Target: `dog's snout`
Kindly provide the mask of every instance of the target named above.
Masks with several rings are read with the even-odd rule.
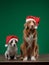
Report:
[[[31,28],[33,28],[33,25],[31,25]]]
[[[15,48],[15,43],[14,46]]]
[[[32,26],[31,24],[30,29],[33,29],[33,25]]]
[[[31,32],[33,29],[33,25],[31,25],[30,30]]]

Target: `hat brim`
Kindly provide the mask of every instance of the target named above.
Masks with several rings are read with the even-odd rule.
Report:
[[[10,44],[11,40],[16,40],[18,43],[18,39],[14,38],[10,39],[9,42]]]
[[[33,19],[29,18],[30,19],[26,19],[26,22],[30,21],[30,20],[35,22],[35,23],[37,22]]]

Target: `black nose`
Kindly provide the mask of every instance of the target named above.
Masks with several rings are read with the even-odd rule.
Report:
[[[15,43],[14,46],[15,48]]]

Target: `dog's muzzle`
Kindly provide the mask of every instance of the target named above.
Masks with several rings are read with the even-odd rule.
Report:
[[[13,46],[15,47],[17,45],[14,44]]]
[[[16,45],[16,43],[12,43],[12,46],[15,47]]]
[[[30,31],[32,32],[34,28],[34,26],[32,24],[30,27]]]

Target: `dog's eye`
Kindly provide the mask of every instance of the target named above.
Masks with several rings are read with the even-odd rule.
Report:
[[[17,43],[16,39],[15,42],[16,43]]]
[[[12,45],[12,43],[9,44]]]
[[[9,43],[13,43],[13,39],[12,41]]]
[[[35,22],[33,20],[33,22],[35,26]]]
[[[10,43],[10,46],[13,42],[13,39]]]

